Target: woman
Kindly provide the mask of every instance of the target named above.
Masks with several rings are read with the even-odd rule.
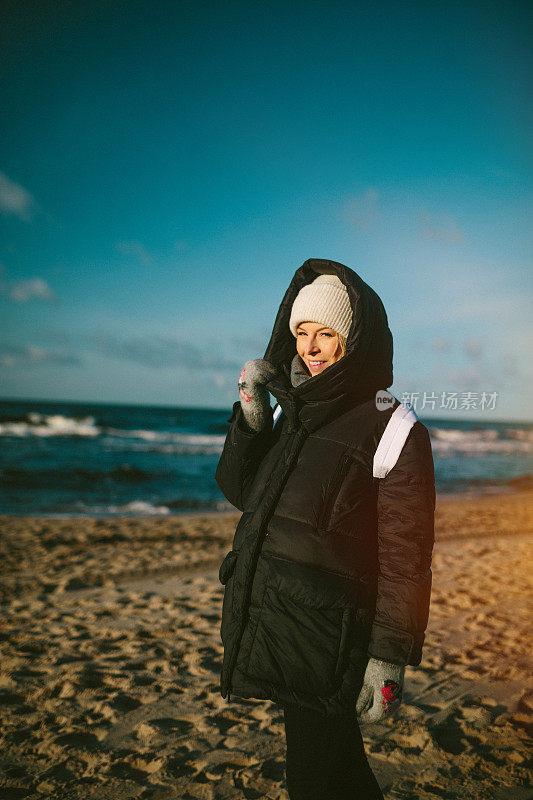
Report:
[[[375,799],[383,796],[366,758],[358,722],[376,722],[395,712],[401,701],[405,665],[419,665],[429,611],[435,499],[434,471],[429,434],[412,409],[384,391],[392,384],[392,338],[381,299],[354,271],[336,262],[310,259],[297,270],[282,300],[264,358],[247,362],[239,379],[239,400],[234,404],[230,427],[216,473],[217,483],[228,500],[242,512],[231,549],[220,566],[219,578],[225,586],[221,630],[224,652],[221,679],[222,697],[270,699],[283,706],[287,746],[286,779],[291,800]],[[268,393],[278,401],[275,421]]]

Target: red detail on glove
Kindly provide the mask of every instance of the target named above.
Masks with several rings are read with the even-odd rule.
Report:
[[[393,685],[383,686],[381,690],[383,696],[387,702],[393,702],[397,699],[393,692]],[[398,686],[396,683],[394,686]]]
[[[245,379],[245,368],[243,368],[240,375],[238,383],[240,396],[244,399],[245,402],[250,402],[252,399],[251,395],[245,391],[244,386],[246,386]]]
[[[401,688],[399,684],[393,681],[386,681],[381,690],[384,699],[380,702],[386,714],[395,704],[399,703],[401,696]]]

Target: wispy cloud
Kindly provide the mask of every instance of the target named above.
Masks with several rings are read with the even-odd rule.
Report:
[[[386,190],[382,191],[371,185],[358,195],[349,196],[342,201],[341,213],[345,221],[363,232],[375,228],[376,223],[385,224],[389,230],[400,225],[402,230],[411,230],[420,238],[446,244],[459,244],[465,241],[465,234],[452,214],[440,211],[430,213],[428,209],[412,198],[409,194],[403,193],[396,197]]]
[[[20,345],[16,344],[2,343],[0,346],[0,365],[7,367],[22,365],[53,364],[72,366],[82,364],[78,355],[63,349],[52,350],[43,348],[39,345]]]
[[[153,257],[141,243],[137,241],[121,241],[116,244],[117,250],[124,256],[134,256],[139,262],[145,266],[151,266],[155,263]]]
[[[523,372],[519,365],[519,362],[515,353],[505,352],[503,354],[502,373],[504,377],[513,378],[523,376]]]
[[[52,302],[56,300],[57,296],[45,280],[39,277],[26,280],[14,281],[6,281],[0,280],[0,293],[12,301],[19,303],[25,303],[31,300],[36,299]]]
[[[460,387],[461,391],[474,390],[497,390],[501,392],[508,389],[511,381],[520,380],[524,385],[527,380],[517,355],[496,347],[489,346],[490,340],[486,337],[457,337],[454,342],[450,338],[448,350],[452,352],[452,359],[447,354],[441,359],[437,358],[434,364],[433,379],[440,384],[451,388]]]
[[[237,352],[248,353],[257,353],[257,358],[261,357],[265,350],[271,335],[272,329],[265,326],[258,331],[259,335],[254,334],[247,337],[239,335],[229,335],[228,342],[233,349]],[[248,358],[253,358],[253,355],[249,355]]]
[[[450,350],[451,346],[450,341],[439,336],[434,339],[431,346],[434,351],[441,352],[446,352]]]
[[[481,339],[474,339],[470,338],[465,340],[463,344],[465,352],[469,358],[475,361],[480,359],[482,357],[483,345]]]
[[[420,235],[424,239],[431,239],[448,244],[458,244],[465,241],[465,237],[462,230],[452,216],[448,214],[439,214],[436,218],[429,213],[424,207],[419,212],[421,227]]]
[[[459,387],[458,391],[479,391],[483,389],[491,391],[495,388],[494,384],[489,381],[489,374],[479,366],[475,364],[470,364],[465,367],[458,367],[456,366],[443,369],[440,374],[442,382],[451,388],[454,387]]]
[[[492,330],[497,330],[500,337],[505,330],[513,331],[513,338],[520,329],[527,330],[527,323],[531,314],[531,294],[526,287],[509,282],[504,264],[494,267],[486,263],[480,264],[473,261],[447,259],[440,262],[439,268],[430,269],[426,263],[420,270],[421,277],[417,303],[403,305],[394,322],[395,331],[410,330],[414,327],[422,326],[426,329],[438,325],[446,326],[452,332],[456,323],[466,323],[478,327],[482,325]]]
[[[105,333],[98,333],[89,338],[100,353],[113,358],[130,361],[152,368],[184,367],[191,370],[215,369],[219,371],[226,369],[237,371],[242,368],[242,364],[235,359],[224,357],[217,348],[215,352],[208,353],[191,342],[187,342],[181,337],[154,335],[134,337],[119,337]]]
[[[347,200],[344,207],[344,214],[347,220],[358,229],[363,230],[367,230],[371,228],[378,218],[380,214],[378,203],[378,192],[374,187],[369,187],[360,195],[352,197]]]
[[[501,324],[506,321],[512,324],[517,322],[520,318],[527,319],[527,315],[530,311],[530,299],[523,293],[504,290],[500,293],[496,293],[496,289],[489,290],[478,285],[478,294],[474,296],[475,286],[465,277],[463,284],[457,287],[455,297],[450,297],[441,301],[443,309],[442,319],[449,321],[482,321],[489,325],[492,321]],[[472,284],[472,291],[468,288]]]
[[[11,214],[25,221],[30,221],[37,208],[37,204],[31,193],[19,184],[13,181],[9,178],[4,173],[0,172],[0,212],[7,215]]]

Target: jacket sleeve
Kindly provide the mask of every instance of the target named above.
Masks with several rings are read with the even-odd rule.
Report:
[[[378,557],[379,567],[377,600],[368,653],[372,657],[406,666],[420,664],[425,633],[428,621],[432,578],[431,564],[434,541],[435,485],[434,467],[429,432],[418,420],[411,429],[396,464],[385,477],[378,482]]]
[[[223,449],[215,474],[215,480],[227,500],[239,510],[243,512],[247,494],[255,476],[258,466],[271,444],[272,436],[273,411],[270,406],[270,419],[265,428],[258,432],[251,431],[246,424],[240,401],[235,401],[232,413],[228,420],[230,428],[227,434]]]

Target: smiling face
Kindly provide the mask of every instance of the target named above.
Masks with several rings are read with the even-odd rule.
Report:
[[[301,322],[297,328],[296,345],[297,351],[312,376],[323,372],[326,368],[340,359],[343,355],[343,349],[336,331],[315,322]]]

